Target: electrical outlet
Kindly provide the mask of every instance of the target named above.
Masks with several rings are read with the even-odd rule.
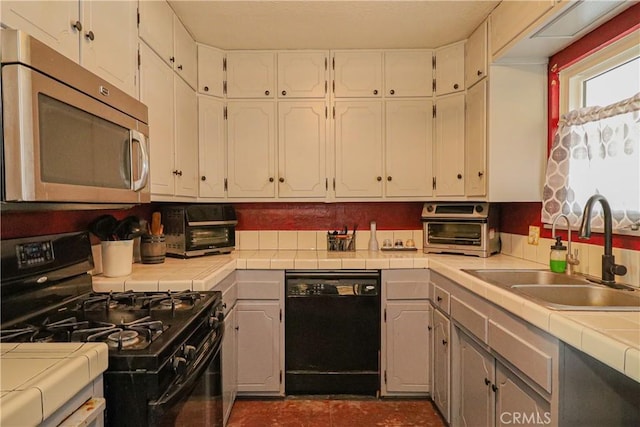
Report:
[[[540,233],[540,227],[538,226],[529,226],[528,243],[530,245],[536,245],[536,247],[539,243]]]

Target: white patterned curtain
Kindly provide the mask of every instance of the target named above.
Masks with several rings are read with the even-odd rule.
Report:
[[[579,226],[585,203],[592,194],[600,194],[607,199],[612,209],[614,229],[622,229],[640,223],[640,93],[628,99],[605,107],[589,107],[572,111],[561,117],[548,160],[543,196],[542,219],[543,223],[551,223],[559,213],[567,215],[572,226]],[[592,227],[597,228],[604,226],[602,214],[593,216]]]

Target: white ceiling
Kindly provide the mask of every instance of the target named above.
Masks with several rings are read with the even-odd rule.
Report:
[[[383,48],[433,48],[442,46],[467,38],[499,2],[494,0],[402,1],[337,0],[327,1],[308,0],[302,1],[277,1],[257,0],[253,1],[219,0],[169,0],[170,5],[197,42],[225,49],[314,49]]]

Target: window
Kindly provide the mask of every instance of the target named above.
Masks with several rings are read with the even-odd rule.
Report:
[[[640,31],[636,31],[628,36],[560,71],[560,111],[562,115],[554,139],[549,158],[543,197],[543,222],[551,222],[560,213],[566,214],[574,227],[579,224],[586,201],[593,194],[600,193],[609,201],[613,214],[614,230],[637,230],[640,225],[640,46],[637,42]],[[596,216],[591,223],[594,228],[602,228],[603,218]]]

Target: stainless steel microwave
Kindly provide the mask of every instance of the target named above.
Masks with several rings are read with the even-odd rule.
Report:
[[[1,58],[2,128],[2,199],[6,202],[73,202],[106,203],[141,203],[150,201],[148,139],[148,111],[145,105],[22,31],[2,30]]]

